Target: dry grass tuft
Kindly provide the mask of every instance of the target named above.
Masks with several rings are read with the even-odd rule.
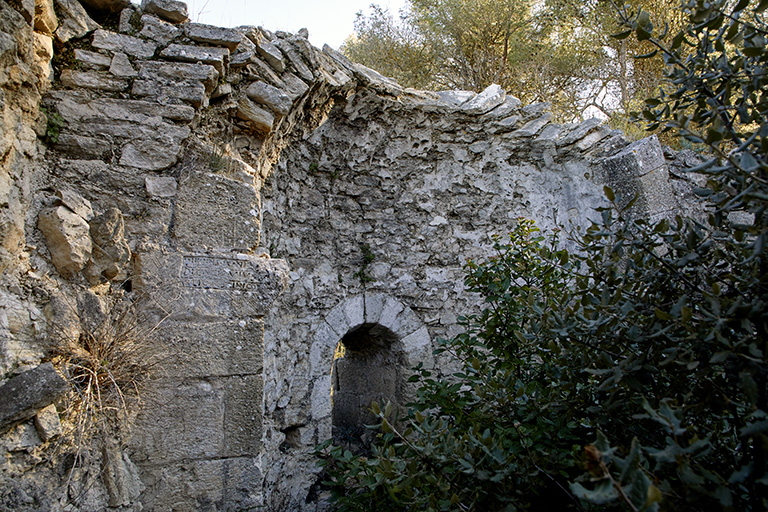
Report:
[[[135,412],[141,403],[142,391],[147,381],[161,371],[164,353],[155,335],[158,324],[142,319],[135,302],[125,298],[114,298],[100,319],[80,317],[80,329],[74,331],[61,329],[52,351],[53,361],[70,383],[72,390],[66,401],[62,416],[72,427],[71,438],[79,453],[93,438],[113,435],[128,425],[131,414]]]

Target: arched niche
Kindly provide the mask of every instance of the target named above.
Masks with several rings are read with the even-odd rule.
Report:
[[[370,412],[371,402],[377,402],[383,407],[385,403],[390,402],[396,407],[403,402],[404,384],[406,370],[403,366],[402,344],[396,335],[389,329],[378,324],[364,324],[347,333],[341,340],[335,349],[332,371],[332,434],[336,442],[358,443],[366,437],[365,425],[374,423],[377,418]]]
[[[332,395],[334,387],[344,393],[350,385],[361,389],[371,397],[374,393],[365,390],[366,382],[379,381],[378,398],[390,396],[403,405],[409,400],[413,391],[406,383],[413,367],[420,363],[429,368],[434,367],[433,348],[428,330],[415,312],[397,298],[381,293],[366,293],[346,299],[333,308],[317,325],[310,352],[310,361],[312,378],[311,417],[318,427],[319,440],[327,439],[339,431],[334,428],[334,415],[338,425],[360,420],[365,424],[365,416],[359,410],[366,398],[357,401],[357,407],[351,402],[341,406],[349,411],[352,419],[342,420],[342,409],[337,409],[335,416]],[[349,359],[334,373],[334,365],[339,366],[334,355],[339,345],[345,346]],[[367,369],[372,374],[360,379],[358,383],[346,382],[342,372],[346,369],[351,379]],[[339,382],[332,382],[337,374],[342,377]],[[376,367],[385,369],[373,371]]]

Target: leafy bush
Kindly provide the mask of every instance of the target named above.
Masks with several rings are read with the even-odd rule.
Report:
[[[462,371],[445,377],[418,367],[414,380],[420,383],[419,395],[404,418],[394,418],[377,408],[379,435],[364,457],[326,442],[317,449],[338,510],[550,510],[596,508],[642,510],[768,510],[768,262],[766,257],[768,182],[768,108],[765,41],[764,0],[747,12],[750,2],[700,1],[683,4],[690,24],[667,45],[655,35],[648,13],[623,11],[627,32],[660,48],[668,65],[666,90],[648,103],[643,116],[693,142],[710,146],[711,158],[695,170],[708,174],[707,187],[698,191],[710,205],[707,219],[678,218],[656,222],[631,217],[631,204],[605,188],[610,205],[598,210],[602,219],[572,236],[576,251],[559,250],[556,236],[540,237],[531,221],[522,220],[508,238],[496,237],[495,256],[466,265],[466,287],[484,296],[486,307],[480,314],[465,318],[466,332],[441,344],[439,351],[451,351],[462,363]]]

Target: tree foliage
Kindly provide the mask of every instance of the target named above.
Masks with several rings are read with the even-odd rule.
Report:
[[[420,367],[412,379],[421,387],[405,418],[396,418],[376,407],[378,436],[365,455],[328,443],[317,447],[326,479],[340,510],[543,510],[586,509],[758,511],[768,509],[768,276],[766,245],[768,186],[768,109],[764,18],[768,0],[692,0],[682,6],[688,21],[681,31],[659,34],[646,11],[623,10],[623,39],[632,35],[656,47],[669,66],[661,95],[649,101],[643,114],[649,122],[711,147],[711,158],[694,170],[706,173],[708,186],[699,190],[710,210],[705,219],[678,217],[653,223],[633,215],[632,204],[605,188],[609,203],[587,229],[570,235],[576,250],[562,250],[555,235],[541,236],[530,221],[522,220],[509,236],[494,236],[495,255],[466,265],[466,286],[486,300],[484,310],[463,320],[467,331],[441,343],[440,351],[450,351],[461,363],[461,370],[450,376]]]
[[[386,10],[373,4],[368,15],[358,14],[354,35],[341,48],[351,59],[378,70],[408,86],[431,89],[467,89],[479,91],[495,82],[527,103],[548,101],[562,120],[571,121],[599,109],[605,116],[625,115],[646,93],[656,89],[663,65],[661,58],[635,62],[631,55],[648,53],[647,43],[613,39],[609,36],[618,30],[615,13],[611,3],[605,0],[582,2],[574,0],[411,0],[397,20]],[[652,4],[667,15],[665,21],[679,27],[677,0],[643,0],[644,5]]]

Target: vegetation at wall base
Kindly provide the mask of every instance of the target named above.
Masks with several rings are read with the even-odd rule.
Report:
[[[623,198],[606,187],[607,204],[588,228],[568,235],[576,249],[567,252],[558,242],[558,234],[541,235],[531,221],[521,219],[515,231],[494,238],[495,255],[482,261],[469,261],[465,267],[467,288],[485,298],[484,311],[464,319],[465,332],[442,343],[438,352],[451,352],[461,363],[461,370],[448,376],[420,366],[411,380],[419,384],[418,397],[400,419],[374,405],[377,437],[364,454],[326,442],[317,447],[325,481],[339,510],[598,510],[755,511],[768,509],[768,268],[766,245],[768,221],[768,108],[764,17],[768,1],[702,1],[682,4],[688,23],[680,32],[658,35],[647,12],[623,9],[624,38],[632,35],[656,47],[669,65],[660,94],[647,102],[643,115],[651,124],[708,147],[709,158],[693,172],[705,173],[707,184],[697,191],[703,198],[706,212],[699,217],[650,220],[637,216],[633,198]]]

